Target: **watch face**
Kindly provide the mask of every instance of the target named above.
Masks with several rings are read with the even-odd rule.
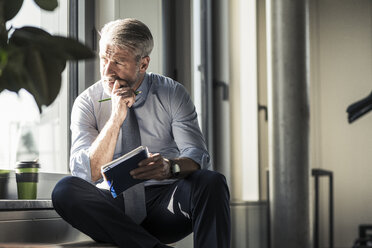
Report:
[[[179,173],[180,171],[180,167],[176,162],[173,167],[174,174],[175,173]]]
[[[171,166],[171,172],[173,176],[173,177],[177,177],[179,175],[180,171],[180,166],[174,161],[172,161]]]

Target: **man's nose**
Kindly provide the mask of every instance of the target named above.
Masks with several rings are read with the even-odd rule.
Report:
[[[105,66],[104,69],[104,75],[109,75],[114,74],[116,73],[115,68],[115,63],[111,61],[108,61]]]

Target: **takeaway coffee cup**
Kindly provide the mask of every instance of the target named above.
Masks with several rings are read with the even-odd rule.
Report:
[[[5,199],[7,195],[8,182],[9,174],[10,171],[8,170],[4,170],[0,169],[0,199]]]
[[[17,188],[18,195],[18,199],[36,199],[37,195],[38,170],[40,166],[38,162],[36,161],[22,161],[17,163],[15,170],[16,174]]]

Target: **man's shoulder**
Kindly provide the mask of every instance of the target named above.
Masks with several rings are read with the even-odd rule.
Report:
[[[151,79],[152,88],[153,90],[166,93],[167,92],[173,92],[179,88],[183,88],[182,84],[171,78],[166,76],[154,73],[149,73],[150,81]]]
[[[149,73],[149,75],[153,84],[155,84],[168,87],[174,87],[176,85],[181,84],[175,80],[171,78],[160,74],[154,73]]]

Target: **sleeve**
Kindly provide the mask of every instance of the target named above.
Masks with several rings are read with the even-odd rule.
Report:
[[[72,176],[77,176],[87,181],[92,182],[91,178],[91,174],[89,152],[91,145],[98,135],[97,125],[92,106],[87,98],[80,96],[75,100],[72,111],[71,116],[71,140],[70,163],[70,168]]]
[[[210,156],[207,150],[205,141],[199,126],[195,107],[189,95],[186,90],[181,84],[177,84],[171,98],[170,106],[172,115],[172,130],[174,138],[180,152],[180,157],[187,157],[193,160],[200,165],[201,169],[212,169],[210,158]]]

